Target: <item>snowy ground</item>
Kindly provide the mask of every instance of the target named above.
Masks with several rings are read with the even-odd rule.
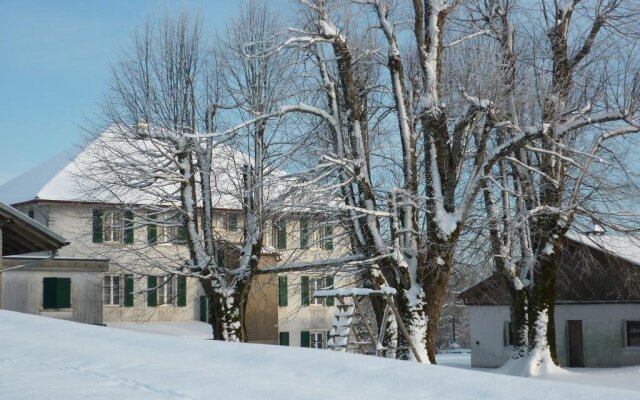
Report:
[[[495,400],[612,399],[637,399],[639,393],[608,388],[512,377],[448,367],[427,365],[309,349],[261,345],[222,343],[185,337],[150,334],[114,328],[91,326],[0,310],[0,399],[203,399],[383,399],[398,398],[450,400],[489,399]]]
[[[197,339],[212,339],[212,334],[211,325],[198,321],[183,321],[181,322],[159,322],[137,323],[109,323],[107,327],[133,331],[173,336],[185,337]]]
[[[551,375],[531,379],[541,379],[560,382],[566,382],[582,384],[615,388],[622,388],[630,390],[640,391],[640,365],[621,368],[568,368],[567,373],[560,375]],[[438,365],[467,369],[472,369],[470,363],[470,353],[465,353],[461,354],[438,354],[437,359]],[[496,369],[483,369],[475,368],[472,370],[493,373]],[[636,395],[639,399],[640,395]]]

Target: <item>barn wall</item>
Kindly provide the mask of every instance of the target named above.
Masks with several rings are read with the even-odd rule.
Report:
[[[640,320],[640,304],[629,303],[627,304],[561,304],[556,306],[555,317],[556,340],[558,359],[561,366],[567,366],[568,355],[567,320],[581,320],[583,333],[583,350],[585,367],[619,367],[640,364],[640,347],[625,347],[624,338],[624,320]],[[469,306],[470,314],[471,338],[471,367],[498,367],[508,360],[511,353],[511,346],[504,346],[504,323],[510,319],[508,306]]]

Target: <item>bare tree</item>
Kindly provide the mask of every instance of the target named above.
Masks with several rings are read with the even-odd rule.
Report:
[[[636,33],[620,29],[635,20],[637,12],[631,3],[623,1],[563,2],[540,2],[540,11],[528,17],[519,12],[515,1],[493,1],[474,8],[475,13],[500,44],[505,72],[502,76],[503,109],[515,131],[526,130],[525,123],[538,126],[542,137],[513,154],[494,171],[496,192],[487,185],[484,192],[495,269],[507,279],[512,297],[511,311],[516,343],[511,367],[519,373],[530,374],[557,363],[554,323],[555,283],[564,236],[572,225],[584,225],[584,218],[597,220],[601,224],[628,230],[636,221],[628,220],[626,229],[610,214],[606,217],[602,205],[593,203],[594,198],[606,199],[607,208],[613,209],[618,196],[608,189],[612,170],[626,171],[619,159],[608,157],[606,147],[627,134],[638,132],[637,51],[625,42]],[[521,49],[516,48],[515,23],[528,24],[528,35],[521,38]],[[518,50],[531,52],[534,56],[515,56]]]
[[[278,175],[277,164],[269,157],[266,135],[270,133],[266,120],[281,99],[283,83],[287,76],[283,58],[265,57],[258,46],[271,46],[268,41],[276,34],[278,19],[262,2],[244,2],[239,14],[212,50],[204,43],[200,19],[184,13],[176,17],[167,16],[155,23],[147,23],[144,30],[134,35],[133,48],[113,67],[113,82],[104,102],[104,117],[109,126],[106,135],[101,135],[91,164],[85,167],[96,178],[89,189],[96,193],[110,192],[110,201],[123,204],[134,212],[141,225],[154,224],[181,231],[186,244],[186,254],[178,251],[170,257],[161,257],[150,246],[130,247],[126,250],[145,260],[146,269],[137,273],[158,273],[189,276],[199,280],[209,301],[214,340],[242,341],[247,339],[244,321],[249,289],[262,255],[265,221],[278,212],[265,201],[265,187],[271,189],[271,198],[284,195],[285,190],[274,188],[274,176]],[[239,246],[231,239],[220,236],[215,229],[216,207],[243,209],[243,228]],[[224,252],[240,252],[238,259],[224,259]]]

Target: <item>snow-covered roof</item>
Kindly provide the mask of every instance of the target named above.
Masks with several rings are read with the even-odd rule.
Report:
[[[602,232],[598,234],[585,234],[569,231],[566,235],[567,238],[574,241],[592,248],[603,251],[610,254],[621,258],[632,263],[640,265],[640,240],[630,235],[615,234],[609,234]]]
[[[150,169],[154,167],[153,163],[163,162],[167,159],[150,160],[148,155],[143,154],[145,150],[160,151],[167,150],[158,147],[158,143],[147,140],[123,140],[120,126],[113,125],[83,146],[76,146],[59,154],[9,181],[0,187],[0,200],[10,204],[16,204],[36,200],[145,204],[158,204],[157,193],[168,194],[177,194],[178,184],[160,179],[161,183],[154,188],[132,189],[127,185],[117,183],[122,179],[121,173],[128,168],[132,180],[138,178],[146,173],[134,171],[135,167],[125,165],[127,160],[147,162]],[[240,197],[240,186],[243,182],[242,167],[251,160],[249,156],[227,145],[219,144],[214,151],[212,182],[213,207],[237,209],[241,208]],[[282,171],[274,171],[270,177],[265,177],[265,199],[274,199],[288,190],[282,179],[286,174]],[[114,184],[103,184],[113,180]]]
[[[81,152],[82,148],[78,146],[66,150],[47,160],[0,186],[0,201],[10,204],[15,204],[37,199],[60,200],[66,200],[70,197],[70,193],[61,189],[72,187],[69,177],[69,171],[72,167],[71,163]]]

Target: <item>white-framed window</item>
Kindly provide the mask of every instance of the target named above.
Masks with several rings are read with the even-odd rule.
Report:
[[[103,282],[103,303],[106,305],[120,305],[121,291],[121,281],[120,276],[116,275],[105,275]]]
[[[307,218],[301,218],[299,222],[300,224],[300,249],[312,249],[333,250],[333,225],[324,225],[318,226],[318,222]]]
[[[300,248],[305,250],[310,249],[317,248],[317,239],[316,230],[314,226],[314,221],[310,219],[306,218],[301,218],[299,222],[300,226]]]
[[[319,244],[321,249],[326,250],[333,250],[333,225],[323,225],[320,229],[320,233]]]
[[[323,349],[324,349],[324,332],[310,332],[310,348]]]
[[[176,213],[158,216],[150,214],[148,218],[150,222],[147,225],[147,242],[150,244],[183,244],[186,240],[186,236],[181,215],[175,214]]]
[[[123,243],[123,223],[122,212],[118,211],[103,211],[103,241],[108,242]]]
[[[640,347],[640,320],[634,320],[632,321],[624,321],[625,347]]]
[[[224,221],[224,227],[226,231],[234,232],[239,230],[240,226],[240,215],[237,213],[228,213],[225,218]]]
[[[311,278],[309,282],[309,286],[310,302],[311,305],[325,305],[325,298],[320,298],[314,297],[314,293],[319,290],[323,289],[325,285],[325,281],[324,276],[320,278]]]
[[[166,304],[169,305],[174,305],[176,297],[175,284],[175,276],[167,276],[165,277],[158,277],[157,299],[157,304],[160,305]]]
[[[160,243],[185,243],[186,237],[182,217],[179,215],[173,215],[166,218],[163,225],[160,230]]]

